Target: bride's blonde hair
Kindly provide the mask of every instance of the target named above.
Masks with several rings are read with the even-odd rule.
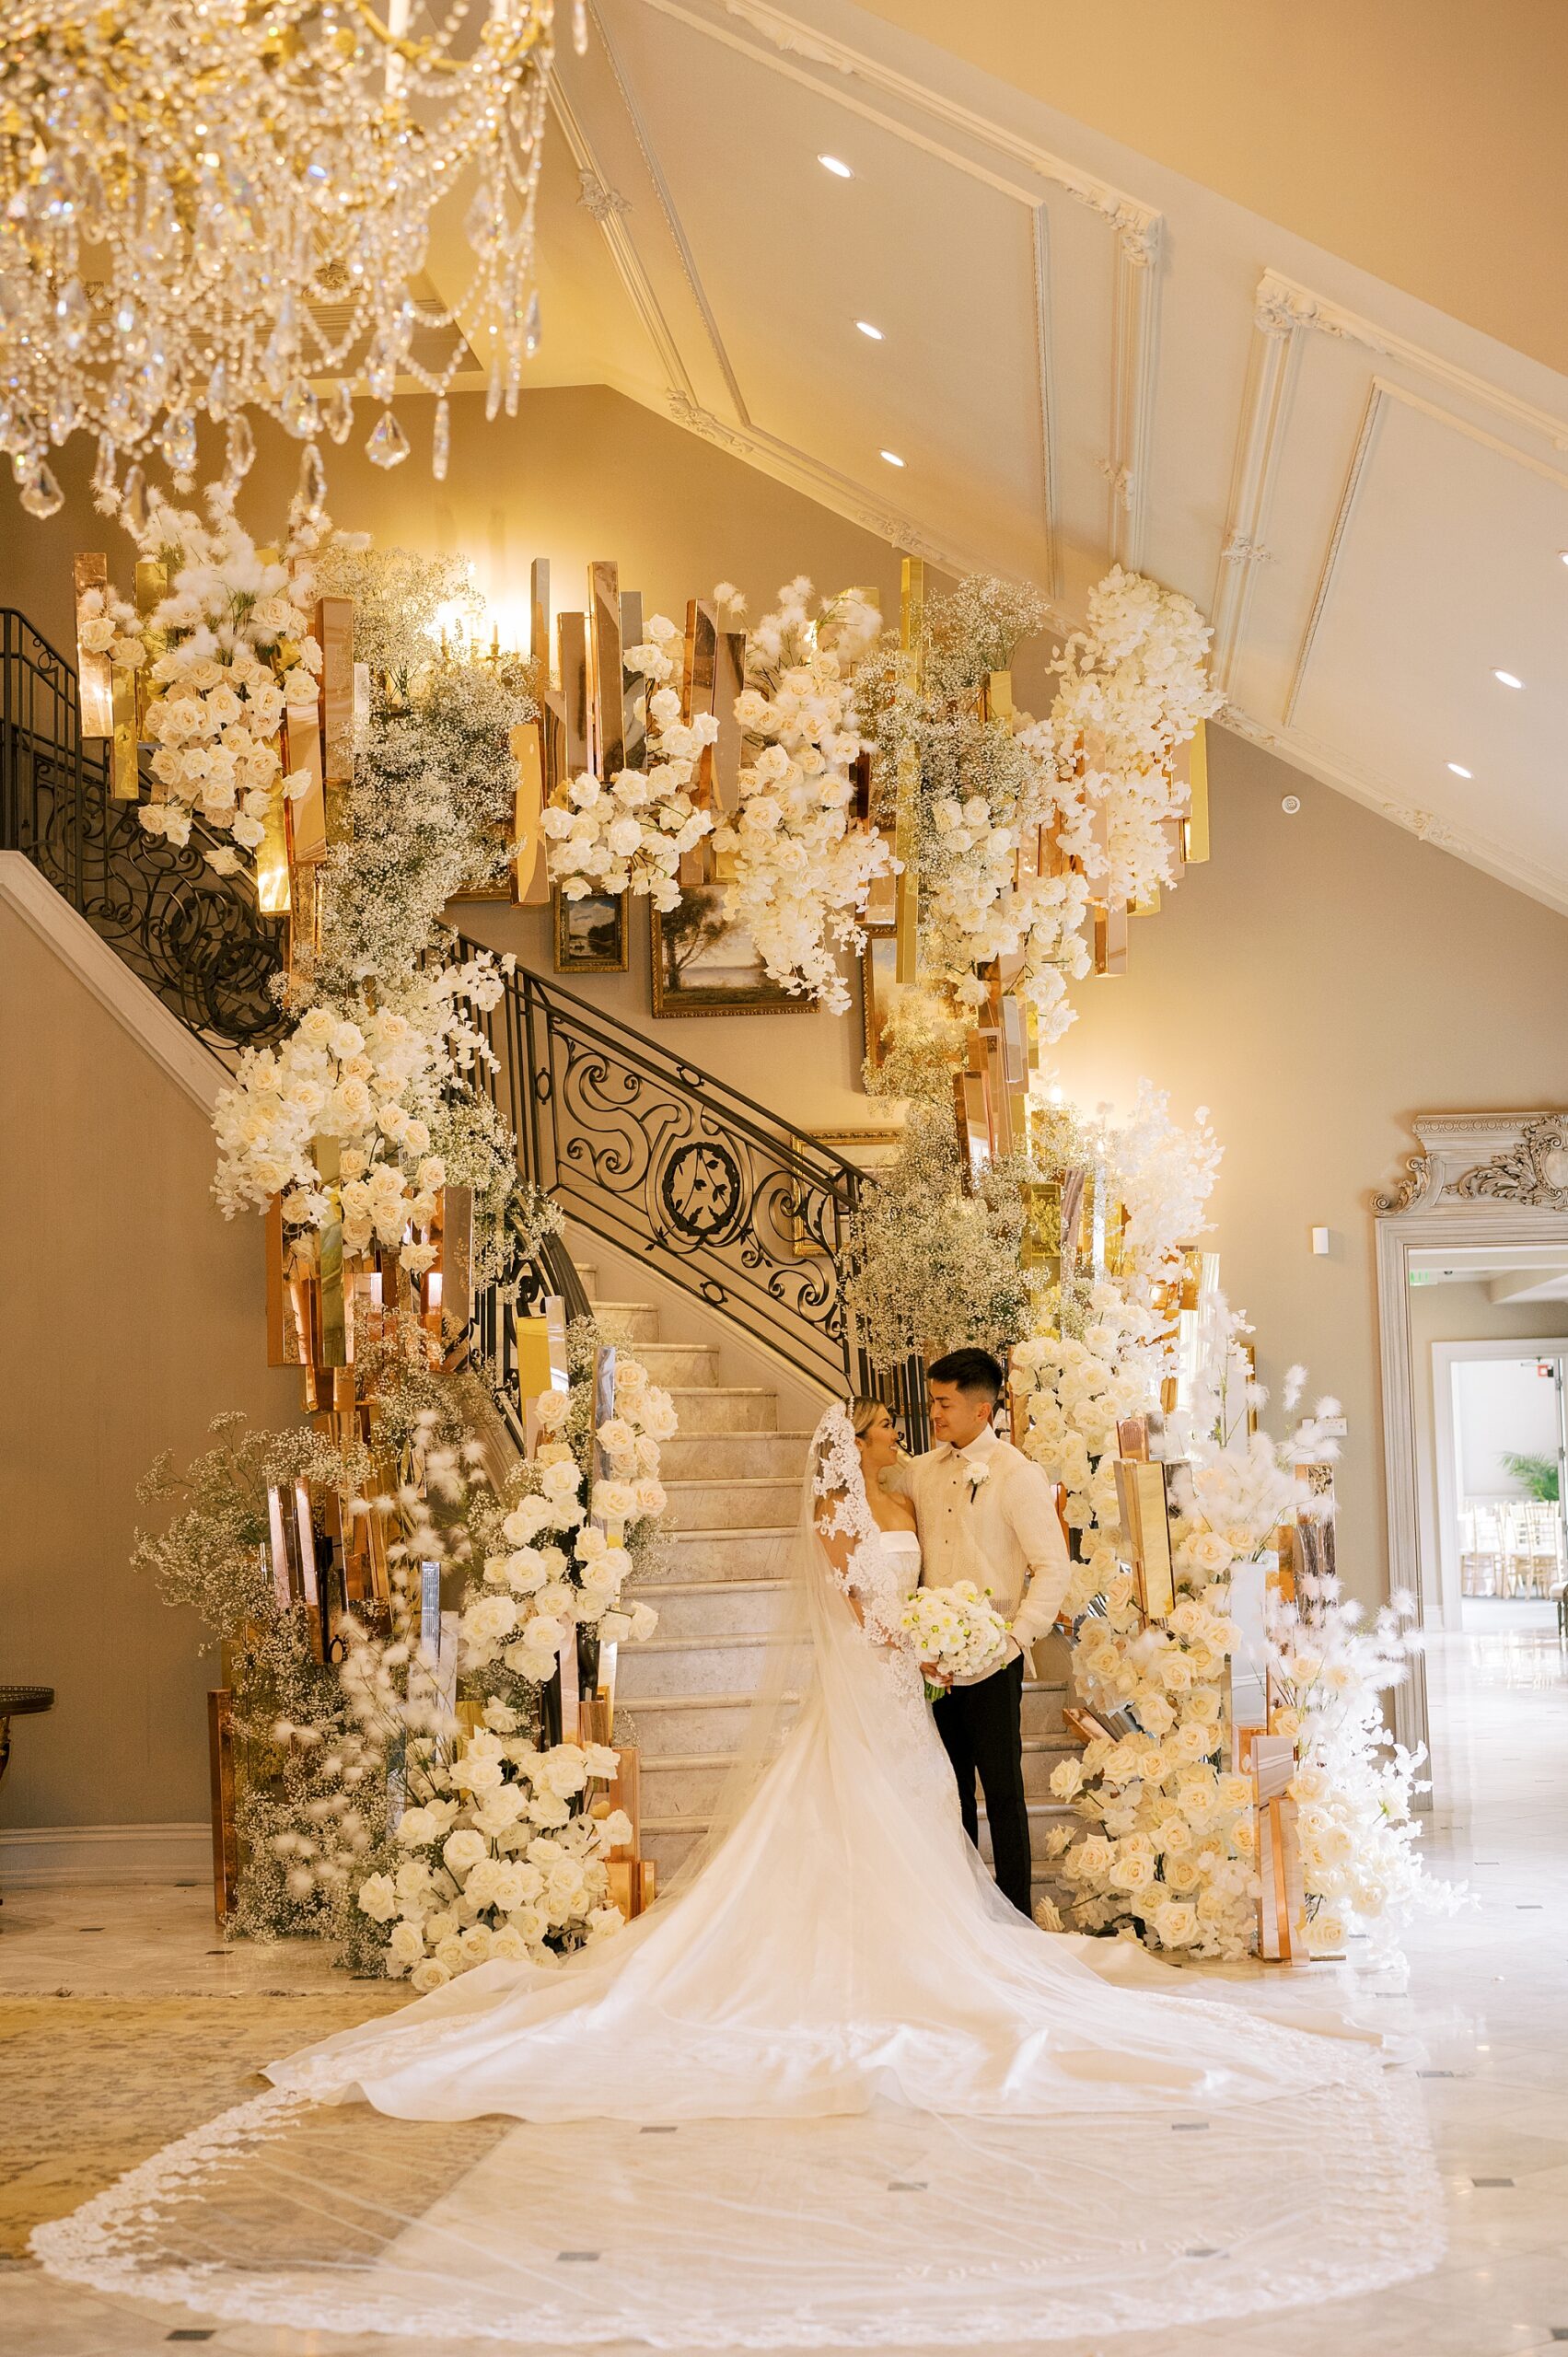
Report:
[[[890,1413],[885,1401],[870,1395],[854,1395],[845,1404],[854,1432],[857,1441],[868,1433],[879,1413]]]

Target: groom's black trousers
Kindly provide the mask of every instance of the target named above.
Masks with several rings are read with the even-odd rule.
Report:
[[[958,1781],[965,1830],[978,1848],[977,1772],[984,1797],[998,1887],[1024,1915],[1031,1916],[1031,1849],[1021,1753],[1021,1702],[1025,1664],[1021,1655],[993,1675],[971,1685],[956,1687],[934,1705],[934,1720]]]

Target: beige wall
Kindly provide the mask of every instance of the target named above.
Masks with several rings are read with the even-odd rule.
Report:
[[[6,1314],[0,1324],[5,1510],[0,1521],[0,1678],[53,1685],[58,1700],[51,1715],[16,1721],[12,1768],[0,1793],[0,1827],[188,1822],[207,1814],[205,1689],[216,1678],[195,1616],[170,1611],[130,1565],[137,1480],[166,1447],[181,1466],[203,1446],[209,1417],[230,1407],[279,1425],[296,1413],[298,1378],[267,1372],[260,1225],[225,1223],[210,1202],[213,1143],[206,1117],[11,909],[0,903],[0,1132],[6,1143]]]

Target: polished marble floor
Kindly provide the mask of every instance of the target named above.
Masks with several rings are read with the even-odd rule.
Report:
[[[1312,1968],[1313,1995],[1337,1980],[1357,2011],[1420,2038],[1423,2090],[1449,2205],[1449,2252],[1440,2271],[1384,2294],[1237,2324],[1051,2347],[1061,2357],[1496,2357],[1568,2343],[1568,1664],[1552,1629],[1517,1621],[1434,1642],[1427,1662],[1437,1761],[1427,1847],[1433,1869],[1469,1884],[1479,1903],[1459,1916],[1421,1918],[1407,1935],[1405,1966],[1375,1970],[1365,1960]],[[314,2000],[344,1988],[317,1951],[225,1949],[213,1934],[206,1892],[191,1889],[14,1892],[0,1913],[0,2001],[58,1993],[110,2000],[221,1997]],[[232,2357],[402,2357],[416,2344],[226,2325],[52,2284],[25,2262],[0,2267],[0,2347],[11,2357],[142,2357],[172,2342],[198,2341]]]

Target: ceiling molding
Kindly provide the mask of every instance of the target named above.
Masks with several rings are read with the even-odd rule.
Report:
[[[1260,301],[1254,311],[1254,331],[1238,426],[1226,522],[1211,606],[1213,673],[1217,686],[1229,694],[1249,618],[1257,566],[1272,558],[1266,537],[1299,360],[1298,322],[1280,319]]]
[[[788,66],[784,59],[796,56],[907,103],[1024,166],[1105,219],[1135,259],[1151,262],[1157,255],[1162,220],[1160,211],[950,97],[820,30],[766,0],[713,0],[725,14],[758,32],[779,54],[775,69],[892,129],[904,129],[819,77]],[[767,54],[728,31],[721,22],[679,0],[644,0],[647,6],[765,63]]]
[[[1256,293],[1255,319],[1262,331],[1295,338],[1303,329],[1356,344],[1376,355],[1400,363],[1446,387],[1452,393],[1491,408],[1526,431],[1542,435],[1557,450],[1568,450],[1568,421],[1511,394],[1491,379],[1480,376],[1327,298],[1271,268],[1264,273]]]
[[[1307,624],[1297,650],[1283,710],[1283,726],[1288,731],[1294,725],[1295,711],[1318,631],[1335,585],[1339,563],[1391,389],[1375,377],[1338,503],[1327,552],[1318,579]]]
[[[1113,562],[1135,572],[1142,569],[1148,513],[1150,458],[1156,389],[1159,322],[1161,226],[1156,215],[1147,236],[1136,241],[1117,239],[1113,303],[1112,407],[1108,472],[1110,493],[1107,542]]]
[[[589,209],[604,238],[632,307],[646,334],[669,388],[694,401],[696,396],[681,352],[642,263],[629,224],[630,204],[623,198],[613,205]],[[566,94],[558,73],[551,80],[550,104],[577,168],[580,185],[609,186],[582,122]]]
[[[1039,444],[1041,486],[1041,517],[1046,560],[1047,585],[1051,599],[1059,601],[1063,594],[1062,557],[1056,522],[1058,509],[1056,434],[1056,394],[1053,355],[1049,211],[1042,202],[1031,207],[1031,242],[1037,375]]]

